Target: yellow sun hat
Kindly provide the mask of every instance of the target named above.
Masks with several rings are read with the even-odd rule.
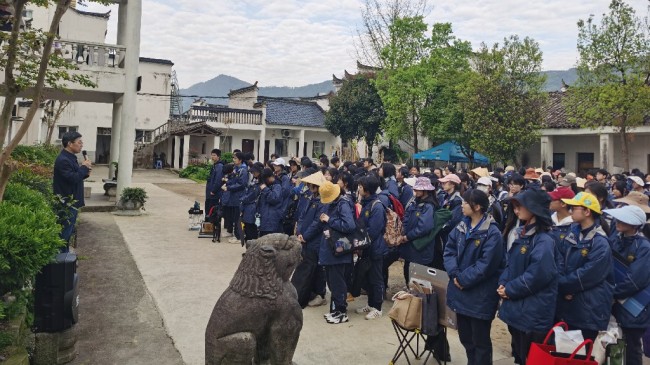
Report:
[[[334,184],[326,180],[322,185],[319,186],[319,194],[321,198],[321,203],[328,204],[334,201],[340,194],[340,187],[338,184]]]
[[[600,214],[602,213],[599,201],[593,194],[584,192],[580,192],[572,199],[562,199],[562,202],[570,206],[581,206],[591,210],[595,213]]]

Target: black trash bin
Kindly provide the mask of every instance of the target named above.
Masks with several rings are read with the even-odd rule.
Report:
[[[54,261],[44,267],[36,277],[35,288],[35,314],[34,323],[36,332],[59,332],[67,329],[73,326],[78,320],[78,307],[79,303],[78,292],[78,276],[76,272],[77,262],[77,256],[73,253],[61,253],[56,256]]]

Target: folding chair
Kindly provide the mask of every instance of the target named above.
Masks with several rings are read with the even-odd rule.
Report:
[[[427,350],[420,351],[420,340],[424,346],[426,339],[422,333],[421,333],[419,328],[414,330],[409,330],[399,325],[396,321],[391,319],[392,325],[398,340],[398,348],[389,364],[390,365],[394,365],[399,358],[403,355],[409,365],[411,364],[407,350],[410,350],[416,360],[420,360]],[[415,350],[411,343],[415,339]]]

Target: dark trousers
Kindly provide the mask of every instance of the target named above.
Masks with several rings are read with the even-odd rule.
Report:
[[[460,314],[457,314],[458,332],[459,338],[466,351],[469,365],[492,365],[493,351],[490,333],[492,320],[485,320],[471,317]]]
[[[232,231],[228,231],[234,234],[234,235],[237,239],[241,239],[241,233],[240,218],[240,208],[241,207],[238,206],[234,207],[229,207],[230,215],[231,215],[232,227]]]
[[[383,271],[383,257],[371,259],[371,266],[367,274],[368,288],[368,305],[380,311],[382,310],[383,296],[385,288],[384,283],[382,269]]]
[[[78,210],[73,208],[69,208],[66,213],[67,213],[67,217],[62,217],[58,220],[61,222],[62,228],[60,234],[60,238],[66,242],[66,246],[59,248],[60,252],[68,252],[69,248],[70,240],[73,234],[76,223],[78,212]]]
[[[258,238],[258,230],[257,226],[253,223],[244,223],[244,236],[246,241],[256,239]]]
[[[382,269],[384,284],[384,288],[388,288],[389,268],[394,262],[398,261],[399,257],[400,257],[398,248],[391,248],[388,253],[384,256],[382,264]]]
[[[318,265],[315,273],[313,278],[312,287],[313,293],[320,296],[324,298],[326,294],[326,272],[324,266]]]
[[[208,198],[205,200],[204,211],[205,217],[208,217],[210,213],[211,208],[217,205],[218,203],[218,198]]]
[[[343,313],[347,313],[347,303],[346,299],[347,295],[347,287],[345,277],[346,268],[352,264],[337,264],[335,265],[329,265],[325,266],[327,280],[327,284],[330,288],[331,294],[330,312],[338,311]]]
[[[520,360],[519,364],[524,365],[526,364],[526,360],[530,347],[532,343],[543,343],[547,333],[533,332],[525,332],[515,329],[514,327],[508,326],[508,329],[510,333],[512,338],[512,342],[513,354],[515,358]]]
[[[628,328],[622,327],[623,336],[626,341],[626,365],[642,365],[643,360],[642,359],[643,354],[642,347],[641,339],[646,330],[637,328]]]
[[[224,228],[228,233],[232,234],[234,229],[235,221],[233,220],[232,209],[235,207],[224,206],[222,207],[223,213]]]

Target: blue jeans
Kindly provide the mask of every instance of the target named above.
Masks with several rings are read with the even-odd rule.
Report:
[[[69,242],[74,230],[78,214],[78,210],[74,208],[69,208],[69,215],[66,219],[62,219],[62,229],[60,234],[60,238],[66,242],[66,246],[59,249],[61,253],[69,251]]]

